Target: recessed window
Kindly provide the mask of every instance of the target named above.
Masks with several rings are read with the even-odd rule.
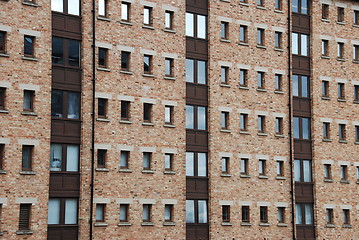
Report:
[[[278,207],[278,210],[277,208],[278,212],[277,217],[278,223],[285,223],[285,207]]]
[[[165,222],[173,222],[173,205],[171,204],[165,204],[165,215],[164,213],[165,218]]]
[[[172,125],[173,123],[173,115],[174,109],[173,111],[174,107],[172,106],[165,106],[165,124],[169,124]]]
[[[98,117],[101,118],[107,118],[107,111],[108,99],[100,98],[98,98]]]
[[[240,25],[240,42],[245,43],[249,42],[248,41],[247,32],[248,27],[245,25]]]
[[[123,101],[122,99],[121,104],[121,120],[126,120],[127,122],[130,118],[130,101]]]
[[[106,0],[99,0],[99,7],[98,12],[99,16],[103,17],[107,17],[108,13],[108,1]]]
[[[264,176],[266,175],[266,160],[261,159],[259,160],[258,171],[259,175]]]
[[[186,59],[186,82],[190,83],[203,84],[207,84],[207,62],[205,61],[190,59]]]
[[[120,222],[128,222],[129,205],[130,204],[120,204]]]
[[[128,151],[123,151],[123,149],[120,153],[120,168],[123,169],[129,169],[129,164],[130,152]]]
[[[130,22],[130,8],[131,4],[126,2],[122,2],[121,5],[121,20],[123,21]]]
[[[4,53],[2,54],[6,53],[6,32],[4,31],[0,31],[0,53]]]
[[[346,225],[350,225],[350,210],[348,209],[343,209],[343,224]]]
[[[282,0],[275,0],[275,9],[278,10],[282,10]]]
[[[143,152],[143,169],[146,170],[150,170],[151,168],[152,157],[152,153],[150,152]]]
[[[329,5],[327,4],[322,4],[322,19],[328,19],[329,17]]]
[[[305,34],[296,33],[292,33],[292,54],[294,55],[305,56],[309,56],[309,35]]]
[[[249,161],[250,160],[246,158],[242,158],[240,161],[240,173],[244,175],[248,175],[249,173],[248,165]]]
[[[357,167],[356,168],[356,176],[358,182],[359,180],[359,166]]]
[[[260,206],[260,222],[263,223],[267,223],[268,221],[268,207],[266,206]]]
[[[203,15],[200,15],[186,12],[186,36],[191,37],[203,39],[206,39],[207,37],[207,17]]]
[[[259,6],[262,6],[263,8],[264,4],[264,0],[256,0],[256,4]]]
[[[343,83],[338,83],[338,99],[345,99],[345,84]]]
[[[0,170],[3,170],[4,169],[4,165],[5,151],[4,153],[5,149],[5,144],[0,144]]]
[[[51,10],[56,12],[60,12],[66,14],[74,15],[79,16],[80,14],[80,1],[78,0],[51,0]]]
[[[327,97],[328,99],[329,95],[329,81],[322,81],[322,97]]]
[[[190,105],[186,105],[186,128],[189,129],[203,130],[207,130],[207,107],[197,106]]]
[[[165,156],[165,170],[168,171],[172,171],[173,169],[173,161],[174,155],[172,154],[166,153]]]
[[[229,68],[227,67],[221,67],[221,77],[220,75],[221,79],[221,84],[223,84],[227,85],[228,83],[228,76]]]
[[[221,128],[224,130],[228,130],[229,128],[229,112],[221,112]]]
[[[96,222],[105,222],[105,212],[106,204],[96,204]]]
[[[99,48],[98,51],[98,66],[102,68],[107,68],[108,51],[108,49],[104,48]]]
[[[259,115],[258,117],[258,121],[257,126],[258,124],[257,128],[258,126],[258,132],[260,133],[264,133],[265,131],[265,124],[266,126],[265,121],[265,116]]]
[[[229,23],[227,22],[221,22],[221,39],[223,39],[228,40],[229,36],[228,37],[229,33]]]
[[[277,176],[281,177],[284,176],[284,161],[276,161],[276,172]]]
[[[230,206],[228,205],[222,205],[222,222],[230,222]]]
[[[309,140],[311,138],[310,119],[311,118],[299,117],[295,117],[293,118],[294,124],[294,138],[297,139]]]
[[[257,45],[262,46],[264,46],[265,42],[265,30],[260,28],[259,28],[257,30]]]
[[[240,83],[239,81],[240,86],[245,87],[249,86],[248,85],[248,70],[244,69],[240,69]]]
[[[174,13],[171,11],[165,11],[165,29],[172,30],[173,30],[173,23]]]
[[[186,223],[208,223],[208,217],[207,200],[186,200]]]
[[[35,37],[31,36],[29,36],[25,35],[24,38],[24,56],[27,57],[34,57],[34,51],[35,41]]]
[[[242,222],[250,222],[250,207],[248,206],[242,206],[241,209],[241,216]]]
[[[328,122],[323,122],[323,139],[330,139],[330,123]]]
[[[296,159],[294,162],[294,177],[296,182],[312,182],[312,167],[311,160],[302,160]]]
[[[280,49],[282,49],[282,32],[275,32],[275,48]]]
[[[313,218],[314,220],[313,214],[314,216],[313,209],[313,205],[310,203],[296,203],[296,221],[295,221],[297,225],[313,225]]]
[[[248,114],[245,114],[241,113],[240,116],[240,130],[243,131],[247,131],[248,121]]]
[[[168,77],[173,77],[174,75],[174,60],[170,58],[166,58],[165,61],[165,76]]]
[[[78,224],[78,199],[68,198],[50,198],[49,201],[48,207],[49,211],[48,216],[48,224],[51,225],[74,225]]]
[[[337,57],[341,59],[345,58],[344,57],[344,43],[340,42],[338,42],[337,47]]]
[[[145,222],[151,222],[152,212],[151,214],[152,210],[152,204],[143,204],[142,217],[142,221]]]
[[[293,0],[292,3],[292,11],[296,13],[305,14],[305,15],[309,14],[309,1],[307,0]]]
[[[348,176],[348,169],[347,165],[341,165],[340,168],[340,176],[341,180],[347,180]]]
[[[311,97],[310,96],[310,85],[309,78],[308,76],[296,75],[292,75],[293,94],[294,97],[307,98]]]
[[[186,176],[189,177],[207,177],[207,153],[191,152],[186,152]]]
[[[34,109],[34,100],[35,92],[30,90],[24,90],[24,96],[23,109],[24,111],[28,111],[32,112]]]
[[[147,74],[151,74],[152,70],[152,56],[150,55],[144,55],[144,73]]]
[[[329,55],[329,41],[327,40],[322,40],[322,56],[324,56],[328,57]]]
[[[230,158],[228,157],[222,157],[222,174],[227,174],[231,171],[229,171],[230,165]]]
[[[130,52],[122,51],[121,52],[121,70],[124,71],[130,71],[130,58],[131,54]]]
[[[31,209],[31,205],[33,204],[20,204],[19,219],[19,223],[18,230],[30,230],[30,223]]]
[[[260,89],[264,89],[265,87],[265,73],[263,72],[257,72],[257,88]]]
[[[354,85],[354,101],[359,101],[359,85]]]
[[[57,65],[61,65],[75,67],[79,67],[81,58],[80,52],[80,48],[81,46],[80,41],[76,40],[69,39],[57,37],[53,37],[52,40],[52,64]]]
[[[107,150],[102,149],[98,149],[97,152],[97,167],[100,168],[105,168],[106,166]]]
[[[326,224],[334,224],[334,218],[333,209],[326,209]]]
[[[145,6],[144,8],[143,17],[143,23],[144,25],[151,26],[152,24],[152,10],[154,10],[150,7]]]
[[[52,172],[56,171],[57,172],[78,172],[79,170],[79,146],[77,145],[52,143],[50,149],[50,171]]]
[[[359,142],[359,126],[355,126],[355,142]]]
[[[276,126],[276,134],[278,135],[282,135],[283,133],[283,118],[279,117],[276,117],[275,121],[276,123],[275,128]]]
[[[144,122],[148,122],[148,123],[152,122],[152,112],[153,104],[148,103],[144,103],[143,106],[143,120]]]
[[[331,180],[332,178],[331,164],[324,164],[324,179]]]
[[[23,145],[22,148],[22,171],[31,171],[32,169],[33,156],[33,152],[34,146],[30,145]]]
[[[80,117],[80,93],[76,92],[63,91],[57,90],[53,90],[52,92],[52,96],[51,111],[52,117],[58,118],[69,119],[79,119]]]
[[[283,77],[281,74],[275,74],[275,90],[278,91],[282,91]]]
[[[358,10],[354,10],[354,17],[353,21],[354,25],[359,25],[359,11]]]
[[[355,61],[359,61],[359,45],[354,45],[353,48],[353,60]]]
[[[337,10],[337,15],[338,13],[337,20],[339,22],[344,22],[345,20],[345,12],[344,8],[340,7],[338,7]]]

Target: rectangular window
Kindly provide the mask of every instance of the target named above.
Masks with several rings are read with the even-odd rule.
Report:
[[[173,117],[174,109],[173,111],[174,107],[172,106],[165,106],[165,124],[167,124],[172,125],[173,123]]]
[[[165,61],[165,76],[168,77],[172,77],[174,76],[173,72],[174,66],[174,60],[169,58],[166,58]]]
[[[339,22],[343,22],[345,21],[345,17],[344,10],[345,12],[344,8],[340,7],[338,7],[337,10],[337,15],[338,13],[337,20]]]
[[[35,91],[28,90],[24,90],[24,94],[23,109],[24,111],[28,111],[33,112],[34,110],[34,101]]]
[[[337,57],[341,59],[344,59],[344,43],[340,42],[338,42],[337,47]]]
[[[264,0],[256,0],[256,2],[258,6],[262,6],[263,8],[264,4]]]
[[[265,30],[263,29],[258,28],[257,31],[257,45],[262,46],[266,45],[265,44]]]
[[[164,214],[165,218],[165,222],[173,222],[173,205],[171,204],[165,204],[165,210],[164,208],[165,212]]]
[[[260,133],[264,133],[265,131],[266,124],[265,123],[265,116],[263,116],[259,115],[258,118],[258,132]]]
[[[326,122],[323,122],[323,139],[330,139],[330,123]]]
[[[229,128],[229,112],[221,112],[221,128],[224,130],[228,130]]]
[[[144,8],[143,17],[143,23],[144,25],[151,26],[152,24],[152,8],[150,7],[145,6]]]
[[[353,48],[353,60],[355,61],[359,61],[359,45],[354,45]]]
[[[122,51],[121,52],[121,70],[124,71],[130,71],[130,58],[131,54],[130,52]]]
[[[343,83],[338,83],[338,99],[345,99],[345,84]]]
[[[207,62],[205,61],[190,59],[186,59],[186,82],[200,84],[207,84]]]
[[[79,170],[79,146],[77,145],[65,144],[58,144],[52,143],[50,146],[50,171],[55,172],[53,171],[62,172],[78,172]]]
[[[244,175],[249,175],[248,167],[249,159],[243,158],[241,160],[240,173]]]
[[[0,87],[0,109],[3,110],[5,109],[5,98],[6,88],[4,88]]]
[[[341,165],[340,168],[340,176],[341,180],[347,180],[348,174],[348,169],[347,165]]]
[[[57,37],[53,37],[52,40],[52,64],[57,65],[61,65],[75,67],[80,67],[81,53],[80,51],[81,45],[80,41],[76,40],[68,39]]]
[[[355,142],[359,142],[359,126],[355,126]]]
[[[142,217],[142,221],[145,222],[151,222],[151,218],[152,204],[143,204]]]
[[[151,170],[152,154],[151,152],[143,152],[143,169],[146,170]]]
[[[48,218],[48,224],[51,225],[62,225],[66,224],[73,225],[78,223],[78,201],[77,199],[65,198],[50,198],[49,201],[48,207],[49,211]]]
[[[322,56],[324,56],[328,57],[329,55],[329,41],[327,40],[322,40]]]
[[[343,209],[343,224],[346,225],[350,225],[350,210],[348,209]]]
[[[329,17],[329,5],[327,4],[322,4],[322,19],[328,19]]]
[[[278,10],[282,10],[282,0],[275,0],[275,9]]]
[[[313,225],[313,205],[309,203],[296,203],[296,224],[299,225]]]
[[[125,101],[121,100],[121,120],[123,120],[128,121],[130,118],[130,101]]]
[[[80,117],[80,93],[76,92],[63,91],[59,90],[53,90],[52,93],[52,98],[51,111],[52,117],[56,118],[69,119],[79,119]]]
[[[108,53],[108,49],[104,48],[99,48],[98,51],[98,66],[101,68],[107,68],[107,63]]]
[[[99,16],[103,17],[107,17],[107,2],[109,1],[105,0],[99,0],[99,7],[98,12]]]
[[[100,98],[98,98],[98,117],[101,118],[107,118],[107,111],[108,99]]]
[[[259,160],[259,164],[258,169],[259,175],[264,176],[266,175],[266,160]]]
[[[51,3],[51,10],[53,11],[60,12],[65,14],[69,14],[79,16],[80,14],[80,1],[78,0],[52,0]]]
[[[283,118],[279,117],[276,117],[276,135],[282,135],[283,133]]]
[[[106,166],[107,150],[99,149],[97,151],[97,167],[100,168],[105,168]]]
[[[248,42],[247,31],[248,27],[245,25],[240,25],[240,37],[239,41],[242,43],[246,43]]]
[[[257,72],[257,88],[260,89],[265,89],[265,73],[263,72]]]
[[[339,124],[339,140],[341,141],[345,141],[346,139],[346,125],[344,124]]]
[[[282,161],[276,161],[276,172],[277,176],[281,177],[284,176],[284,162]]]
[[[6,53],[6,32],[4,31],[0,31],[0,53],[4,53],[2,54]]]
[[[173,169],[173,161],[174,155],[172,154],[166,153],[165,156],[165,166],[164,166],[166,171],[172,171]]]
[[[324,164],[324,179],[330,180],[332,179],[331,168],[331,164]]]
[[[19,225],[18,229],[21,230],[30,230],[30,224],[31,208],[31,204],[20,204],[19,219]]]
[[[222,205],[222,222],[230,222],[230,206],[228,205]]]
[[[120,204],[120,222],[128,222],[128,216],[129,208],[129,204]]]
[[[250,207],[248,206],[242,206],[241,209],[242,217],[241,215],[242,221],[243,222],[250,222]]]
[[[96,222],[105,222],[105,210],[106,204],[96,204]]]
[[[229,172],[230,164],[230,158],[228,157],[222,157],[222,174],[229,174],[230,170]]]
[[[229,68],[227,67],[221,67],[221,83],[224,84],[228,84],[228,76]]]
[[[24,56],[27,57],[32,57],[30,58],[34,57],[34,51],[35,41],[35,37],[31,36],[29,36],[25,35],[24,38]]]
[[[165,29],[169,30],[173,30],[173,21],[174,13],[171,11],[165,11]]]
[[[200,15],[186,12],[186,36],[203,39],[206,39],[207,37],[207,17],[203,15]]]
[[[5,144],[0,144],[0,170],[3,170],[4,169],[4,165],[5,151]]]
[[[229,33],[229,23],[227,22],[221,22],[221,39],[223,39],[228,40],[229,36],[228,37]]]
[[[34,146],[28,145],[23,145],[22,148],[22,171],[31,171],[32,169],[33,151]]]
[[[309,1],[307,0],[293,0],[292,3],[292,11],[296,13],[305,14],[305,15],[309,14]]]
[[[308,98],[310,97],[310,85],[309,78],[308,76],[296,75],[292,75],[293,92],[293,96],[295,97]]]
[[[312,182],[312,167],[311,160],[300,160],[296,159],[294,162],[294,173],[295,181],[298,182]]]
[[[245,114],[241,113],[240,116],[240,130],[243,131],[247,131],[248,121],[248,114]]]
[[[356,173],[357,183],[359,180],[359,166],[357,167],[356,168]]]
[[[121,5],[121,20],[123,21],[130,22],[130,8],[131,4],[126,2],[122,2]]]
[[[148,122],[148,123],[152,122],[152,110],[153,104],[148,103],[144,103],[143,106],[143,120],[144,122]]]
[[[293,118],[294,122],[294,138],[296,139],[300,139],[307,140],[311,139],[310,119],[310,118],[299,117],[295,117]]]
[[[358,10],[354,10],[354,17],[353,21],[354,25],[359,25],[359,11]]]
[[[120,154],[120,168],[123,169],[129,169],[129,162],[130,152],[128,151],[121,151]]]
[[[324,97],[328,98],[329,96],[329,81],[322,81],[322,97]]]
[[[278,213],[277,217],[278,223],[285,223],[285,207],[278,207]]]
[[[294,55],[305,56],[309,56],[309,35],[297,33],[292,33],[292,54]]]
[[[147,74],[151,74],[152,70],[152,56],[150,55],[144,55],[144,73]]]
[[[244,69],[240,69],[240,80],[239,85],[242,87],[247,87],[248,84],[247,81],[248,70]]]
[[[186,176],[189,177],[195,176],[196,177],[207,177],[207,153],[190,152],[186,152]]]
[[[207,107],[195,106],[190,105],[186,105],[186,128],[189,129],[203,130],[207,130]]]
[[[282,49],[282,32],[275,32],[275,48],[280,49]]]
[[[359,101],[359,85],[354,85],[354,101]]]
[[[263,223],[267,223],[268,221],[268,207],[266,206],[260,206],[260,222]]]
[[[207,223],[208,221],[208,215],[207,204],[207,200],[186,200],[186,223]]]
[[[334,224],[334,220],[333,222],[334,218],[333,213],[333,209],[326,209],[326,224]]]
[[[282,78],[284,77],[280,74],[275,74],[275,90],[278,91],[282,91],[282,81],[283,83]]]

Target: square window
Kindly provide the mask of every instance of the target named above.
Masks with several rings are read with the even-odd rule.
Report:
[[[229,172],[230,166],[230,158],[228,157],[222,157],[222,174],[229,174],[230,170]]]
[[[230,222],[230,206],[228,205],[222,205],[222,222]]]
[[[105,168],[106,164],[107,150],[99,149],[97,151],[97,167],[100,168]]]
[[[165,123],[171,125],[173,124],[173,114],[174,110],[173,112],[174,107],[172,106],[165,106]]]
[[[350,210],[348,209],[343,209],[343,224],[346,225],[350,225]]]
[[[240,78],[239,85],[242,87],[247,87],[248,85],[248,70],[244,69],[240,69]]]
[[[152,153],[150,152],[143,152],[143,169],[145,170],[149,170],[151,169]]]
[[[345,99],[345,84],[343,83],[338,83],[338,99]]]
[[[5,109],[5,98],[6,88],[4,88],[0,87],[0,109],[3,110]]]
[[[326,122],[323,122],[323,139],[330,139],[330,123]]]
[[[325,4],[322,4],[322,19],[328,19],[329,17],[329,5]]]
[[[324,56],[328,57],[329,55],[329,41],[327,40],[322,40],[322,56]]]
[[[229,128],[229,112],[221,112],[221,128],[224,130],[228,130]]]
[[[165,218],[165,222],[173,222],[173,205],[171,204],[165,204],[165,215],[164,213]]]
[[[153,104],[148,103],[144,103],[143,106],[144,107],[143,114],[143,120],[144,122],[148,122],[148,123],[152,122],[152,110]]]
[[[142,218],[143,222],[151,222],[151,215],[152,205],[150,204],[143,204]]]
[[[165,61],[165,76],[168,77],[173,77],[174,75],[173,73],[174,69],[173,71],[174,67],[174,60],[170,58],[166,58]]]
[[[344,124],[339,124],[339,140],[345,141],[346,137],[346,125]]]
[[[284,162],[282,161],[276,161],[276,172],[277,176],[282,177],[284,176]]]
[[[128,121],[130,118],[130,101],[123,101],[122,99],[121,104],[121,120],[123,120]]]
[[[242,222],[250,222],[250,207],[248,206],[242,206],[241,209],[242,217],[241,215],[242,219]]]
[[[282,32],[275,32],[275,48],[280,49],[282,49]]]
[[[99,51],[98,54],[99,54],[98,59],[98,66],[102,68],[107,68],[107,63],[108,53],[108,49],[104,48],[99,48],[98,51]]]
[[[348,169],[347,165],[341,165],[340,168],[340,176],[341,180],[347,180],[348,174]]]
[[[332,179],[331,168],[331,164],[324,164],[324,179],[330,180]]]
[[[322,97],[327,97],[328,99],[329,95],[329,81],[322,81]]]
[[[121,5],[121,20],[123,21],[130,22],[130,8],[131,4],[126,2],[122,2]]]
[[[22,171],[31,171],[32,169],[33,151],[34,146],[28,145],[23,145],[22,148]]]
[[[24,90],[24,94],[23,109],[24,111],[28,111],[32,112],[34,109],[34,100],[35,92],[30,90]]]
[[[283,118],[279,117],[276,117],[275,122],[276,120],[276,134],[278,135],[282,135],[283,133]]]
[[[221,84],[228,84],[228,76],[229,68],[227,67],[221,67]]]
[[[107,118],[107,111],[108,99],[100,98],[98,98],[98,117],[101,118]]]
[[[278,223],[285,223],[285,207],[278,207],[278,215],[277,217]]]
[[[172,154],[166,153],[165,156],[165,170],[168,171],[172,171],[173,169],[173,161],[174,155]]]
[[[121,151],[120,154],[120,168],[123,169],[129,169],[129,162],[130,152],[128,151]]]
[[[344,57],[344,43],[340,42],[338,42],[337,57],[341,59],[345,58]]]
[[[31,208],[31,204],[20,204],[19,219],[19,225],[18,229],[21,230],[30,230],[30,224]]]
[[[6,32],[4,31],[0,31],[0,53],[4,53],[2,54],[6,53]]]
[[[229,23],[227,22],[221,22],[221,39],[229,40],[228,39],[228,33],[229,31],[228,32],[229,28],[228,30],[229,26]]]
[[[241,113],[240,116],[240,130],[243,131],[247,131],[248,121],[248,114],[245,114]]]
[[[345,20],[344,12],[344,8],[340,7],[338,7],[337,10],[338,15],[337,18],[338,16],[337,21],[340,22],[344,22]]]
[[[245,43],[249,42],[248,41],[247,32],[248,27],[245,25],[240,25],[240,42]]]
[[[128,220],[129,204],[120,204],[120,222],[128,222],[129,218]]]
[[[282,91],[282,81],[283,83],[282,78],[284,77],[280,74],[275,74],[275,90],[278,91]]]
[[[121,52],[121,70],[124,71],[130,71],[130,58],[131,54],[130,52],[122,51]]]
[[[96,204],[96,222],[105,222],[105,208],[106,204]]]
[[[241,166],[240,173],[244,175],[248,175],[249,174],[248,169],[248,164],[249,160],[244,158],[242,158],[241,161]]]
[[[265,132],[265,116],[263,116],[259,115],[258,118],[258,132],[263,133]]]
[[[266,206],[260,206],[260,222],[263,223],[267,223],[268,221],[268,207]]]
[[[145,6],[144,8],[143,17],[143,24],[146,25],[151,26],[152,24],[152,8],[150,7]]]
[[[266,88],[265,87],[265,73],[263,72],[257,72],[257,88],[262,89]]]
[[[334,218],[333,213],[333,209],[326,209],[326,224],[334,224],[334,220],[333,222]]]
[[[108,11],[107,7],[108,7],[107,5],[108,1],[106,0],[99,0],[99,7],[98,12],[99,16],[103,17],[107,17],[107,11]]]
[[[29,36],[25,35],[24,38],[24,56],[27,57],[34,57],[34,49],[35,41],[35,37],[31,36]]]
[[[257,31],[257,45],[262,46],[266,45],[265,44],[265,30],[263,29],[258,28]]]
[[[173,30],[173,21],[174,13],[171,11],[165,11],[165,29],[172,30]]]
[[[266,174],[266,160],[259,160],[259,165],[258,169],[259,175],[265,176]]]
[[[144,73],[147,74],[151,74],[152,70],[152,56],[150,55],[144,55]]]

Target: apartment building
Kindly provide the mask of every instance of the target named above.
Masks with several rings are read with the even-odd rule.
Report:
[[[0,239],[51,239],[62,240],[85,239],[353,239],[359,239],[359,74],[359,1],[339,0],[254,0],[117,0],[82,1],[78,0],[0,0]]]

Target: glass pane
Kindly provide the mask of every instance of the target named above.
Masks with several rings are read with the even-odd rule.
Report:
[[[302,97],[309,97],[309,78],[306,76],[302,76],[301,80],[302,86]]]
[[[148,169],[150,168],[150,153],[143,153],[143,168]]]
[[[303,134],[302,138],[305,139],[310,139],[310,129],[309,118],[302,118],[302,134]]]
[[[33,55],[33,50],[34,38],[32,37],[25,36],[24,39],[24,54],[27,55]]]
[[[63,12],[63,0],[51,0],[51,9],[52,11]]]
[[[150,23],[150,9],[148,8],[144,8],[144,17],[143,21],[145,21],[142,23],[149,25]]]
[[[226,83],[226,68],[222,67],[221,70],[221,81],[222,83]]]
[[[62,145],[60,144],[51,144],[50,152],[51,150],[50,157],[50,171],[61,171],[62,169]]]
[[[200,84],[205,84],[207,83],[207,79],[206,62],[204,61],[197,61],[197,83]]]
[[[71,14],[79,16],[80,14],[80,0],[68,0],[68,14]]]
[[[301,0],[301,13],[304,14],[308,14],[308,1],[306,0]]]
[[[126,221],[127,219],[127,205],[122,205],[124,204],[120,205],[120,221]]]
[[[68,116],[66,116],[70,119],[79,119],[80,100],[80,95],[79,93],[69,92],[68,95]]]
[[[304,161],[303,162],[303,168],[304,182],[311,182],[311,161],[306,160]]]
[[[298,75],[293,75],[292,78],[293,92],[293,96],[299,96],[299,79]]]
[[[22,149],[22,168],[25,169],[31,169],[31,147],[29,146],[23,146]]]
[[[52,91],[52,97],[51,110],[52,114],[51,112],[52,117],[63,117],[63,105],[62,107],[63,101],[63,93],[62,91],[58,91],[54,90],[56,91]]]
[[[186,59],[186,82],[192,82],[193,84],[194,80],[194,60],[190,59]]]
[[[60,199],[49,199],[48,208],[48,224],[59,224],[60,222]]]
[[[245,42],[245,27],[241,26],[240,29],[240,42]]]
[[[186,13],[186,36],[189,36],[194,37],[194,15],[190,13]]]
[[[198,176],[205,176],[203,177],[207,176],[207,154],[205,153],[198,153]]]
[[[276,173],[277,175],[281,175],[281,163],[282,162],[278,161],[276,163]]]
[[[165,75],[171,75],[171,61],[166,59],[165,62]]]
[[[225,113],[221,113],[221,126],[222,128],[226,128],[226,114]]]
[[[122,4],[121,7],[121,19],[124,20],[129,20],[128,11],[128,4]]]
[[[99,0],[99,11],[98,9],[99,13],[98,14],[102,16],[105,16],[106,12],[105,11],[105,0]]]
[[[241,159],[241,171],[240,169],[241,173],[246,173],[247,172],[246,165],[247,160],[245,159]]]
[[[165,14],[165,28],[166,28],[170,29],[171,27],[171,14],[167,12]]]
[[[75,199],[67,199],[65,202],[65,224],[77,224],[77,200]]]
[[[103,220],[104,218],[104,213],[103,215],[104,211],[104,205],[100,204],[97,204],[96,207],[96,220],[99,221]]]
[[[294,117],[294,138],[298,138],[296,139],[300,138],[300,121],[298,120],[301,120],[297,117]]]
[[[308,35],[302,34],[301,35],[301,55],[304,56],[308,56]]]
[[[206,16],[201,15],[197,15],[197,37],[199,38],[206,39],[206,29],[207,31],[206,24]]]
[[[299,6],[299,0],[292,0],[292,11],[295,12],[299,12],[299,9],[298,4]]]
[[[226,158],[222,158],[222,172],[227,172],[227,163]]]
[[[302,208],[303,207],[299,204],[296,204],[296,224],[303,224]]]
[[[165,169],[171,169],[171,155],[169,154],[165,154]]]
[[[194,200],[186,200],[186,223],[195,223],[195,219],[194,206]]]
[[[206,124],[207,117],[206,116],[206,107],[199,107],[197,108],[198,114],[198,127],[196,127],[200,130],[205,130],[207,129]]]
[[[171,206],[167,205],[165,205],[165,220],[167,221],[171,220]]]
[[[142,219],[145,220],[149,220],[150,214],[149,216],[150,206],[146,204],[144,206],[143,204]]]
[[[63,58],[63,54],[64,46],[63,48],[64,42],[64,41],[62,38],[54,37],[52,39],[52,63],[55,64],[64,64]]]
[[[194,153],[192,152],[186,152],[186,176],[194,176]]]
[[[305,223],[306,225],[310,225],[313,224],[313,212],[312,205],[310,204],[306,204],[304,205],[305,207]]]
[[[207,201],[205,200],[198,200],[198,223],[207,223]]]
[[[128,154],[130,154],[126,151],[121,151],[120,158],[120,166],[123,167],[127,167],[127,164]]]
[[[186,108],[186,128],[189,129],[194,129],[194,107],[192,106],[187,105]]]
[[[79,146],[75,145],[68,145],[67,148],[67,156],[66,171],[73,172],[78,172],[79,170]]]
[[[24,96],[23,109],[27,109],[31,110],[32,106],[31,107],[32,103],[32,91],[26,91],[26,89],[24,92]]]
[[[298,39],[298,34],[296,33],[292,33],[292,54],[296,54],[297,55],[299,54],[299,50],[298,48],[299,44]]]
[[[169,107],[165,107],[165,122],[170,123],[171,121],[171,108]]]
[[[295,181],[300,182],[301,180],[301,167],[300,160],[295,160],[294,163],[294,173]]]
[[[68,63],[70,66],[79,67],[80,65],[80,42],[76,40],[68,40],[68,45],[69,57],[68,61],[70,62]]]

